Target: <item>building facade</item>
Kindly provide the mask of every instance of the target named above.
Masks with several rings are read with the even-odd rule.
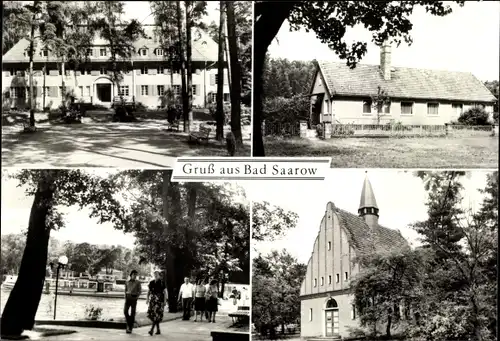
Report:
[[[165,101],[163,96],[170,87],[176,96],[180,94],[181,80],[178,63],[174,63],[172,69],[154,31],[154,25],[145,25],[147,37],[134,42],[135,52],[131,59],[131,68],[123,71],[123,79],[117,87],[111,80],[110,72],[107,68],[110,53],[105,41],[97,38],[87,52],[89,61],[74,71],[68,66],[63,68],[58,58],[38,44],[34,58],[34,85],[37,109],[56,108],[61,104],[64,80],[66,93],[73,95],[76,101],[109,107],[115,97],[121,95],[130,100],[134,100],[149,108],[162,107]],[[194,107],[204,107],[215,101],[218,79],[218,45],[205,31],[195,28],[192,35],[192,90]],[[29,42],[23,38],[3,56],[2,71],[2,87],[3,109],[29,107],[29,58],[27,52]],[[224,100],[229,102],[229,91],[227,66],[225,61],[224,74]],[[124,69],[124,63],[119,64],[118,68]]]
[[[379,211],[371,184],[366,177],[362,190],[358,216],[338,208],[331,201],[327,204],[313,248],[312,254],[307,265],[306,274],[300,289],[301,309],[301,336],[306,339],[316,337],[336,338],[349,336],[350,330],[359,326],[353,301],[354,297],[349,290],[351,281],[360,271],[360,267],[355,260],[357,256],[368,253],[380,252],[397,248],[404,248],[409,247],[406,241],[398,231],[389,229],[378,224]]]
[[[457,120],[461,113],[473,107],[483,107],[492,117],[495,98],[482,82],[470,73],[398,67],[391,67],[391,47],[386,44],[381,48],[380,65],[367,65],[359,64],[352,70],[346,64],[324,61],[315,61],[316,69],[313,83],[310,91],[311,101],[310,122],[314,125],[320,123],[384,124],[390,122],[400,122],[406,125],[441,125]],[[389,101],[381,106],[373,105],[373,98],[379,94],[379,89],[389,96]]]

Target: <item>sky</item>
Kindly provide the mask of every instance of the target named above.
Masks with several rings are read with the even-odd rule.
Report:
[[[81,210],[75,206],[70,207],[61,207],[60,211],[64,213],[66,223],[65,227],[58,231],[52,231],[51,236],[62,242],[69,240],[76,243],[87,243],[99,245],[120,245],[129,248],[134,248],[135,237],[131,234],[126,234],[119,230],[116,230],[111,223],[99,224],[97,219],[89,218],[90,210],[84,208]],[[17,171],[14,169],[3,170],[2,181],[2,195],[1,234],[20,233],[27,230],[30,212],[33,201],[33,196],[26,196],[25,191],[23,187],[17,187],[19,181],[7,177],[6,174]],[[100,176],[106,176],[113,172],[117,172],[117,170],[101,169],[96,168],[85,170]],[[236,197],[235,200],[248,202],[248,200],[241,197]],[[231,183],[231,186],[237,186],[237,183]]]
[[[272,242],[263,242],[253,244],[256,251],[265,254],[273,250],[285,249],[302,263],[307,263],[312,252],[313,244],[319,230],[319,226],[329,200],[339,208],[357,215],[364,180],[367,175],[373,188],[379,210],[379,224],[391,229],[399,230],[412,246],[419,246],[418,234],[407,225],[427,219],[427,210],[425,204],[427,196],[421,179],[414,176],[412,171],[388,170],[370,170],[346,169],[332,169],[324,181],[280,181],[253,183],[247,189],[247,194],[253,201],[265,201],[289,211],[297,213],[299,218],[296,228],[288,231],[284,237]],[[465,188],[463,195],[462,207],[466,208],[479,209],[483,196],[477,190],[486,186],[486,171],[476,170],[471,172],[470,177],[464,178],[462,182]]]
[[[467,2],[463,8],[452,3],[454,11],[446,17],[436,17],[426,13],[424,9],[419,7],[410,18],[413,25],[411,33],[413,43],[410,47],[403,43],[398,47],[392,47],[392,65],[396,66],[470,72],[483,81],[492,80],[498,80],[499,76],[500,2],[496,1],[474,2]],[[314,32],[307,33],[303,30],[290,32],[288,22],[284,22],[276,38],[271,45],[268,51],[271,57],[280,58],[287,58],[291,60],[321,60],[340,61],[335,53],[317,39]],[[368,52],[361,62],[365,64],[379,64],[379,48],[371,42],[371,33],[361,25],[348,29],[345,38],[348,45],[355,40],[368,42]]]

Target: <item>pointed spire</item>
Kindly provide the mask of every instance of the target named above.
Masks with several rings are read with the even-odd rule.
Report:
[[[375,209],[375,213],[378,214],[378,208],[373,190],[370,182],[367,175],[366,175],[363,186],[361,196],[359,210],[357,210],[361,213],[365,211],[364,209],[367,208],[371,208]]]

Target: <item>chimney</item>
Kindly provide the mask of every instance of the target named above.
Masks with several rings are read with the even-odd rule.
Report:
[[[386,40],[383,44],[380,51],[380,69],[384,80],[390,80],[391,78],[391,48],[390,43]]]

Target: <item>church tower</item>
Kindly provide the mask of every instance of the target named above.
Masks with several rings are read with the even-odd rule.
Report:
[[[359,216],[363,218],[368,226],[372,229],[379,225],[378,224],[379,211],[373,191],[371,184],[367,175],[366,177],[363,186],[361,195],[360,204],[358,211]]]

